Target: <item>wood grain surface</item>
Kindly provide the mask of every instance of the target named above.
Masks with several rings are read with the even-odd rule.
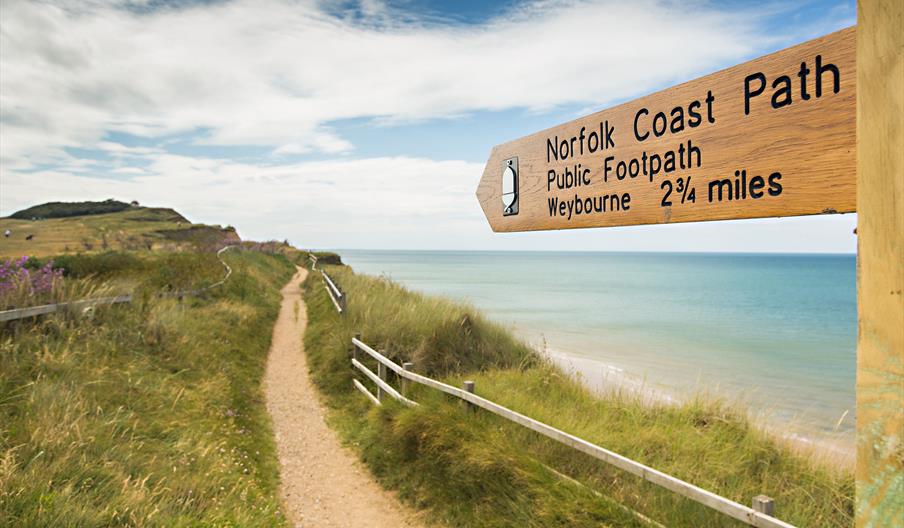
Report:
[[[477,190],[477,197],[493,231],[527,231],[854,212],[856,208],[856,91],[855,27],[851,27],[831,34],[499,146],[492,151]],[[518,214],[503,216],[502,177],[505,160],[518,158]],[[651,155],[665,159],[669,150],[675,154],[676,170],[652,175]],[[580,185],[562,189],[557,185],[566,168],[572,173],[586,174]],[[635,177],[627,169],[619,180],[618,162],[629,169],[632,158],[637,160]],[[660,111],[665,115],[655,123],[664,134],[657,137],[653,131],[655,117]],[[802,62],[807,64],[806,83],[800,77]],[[694,155],[678,156],[680,146]],[[647,174],[640,170],[646,152]],[[685,170],[678,162],[684,157]],[[551,171],[557,176],[550,183]],[[736,178],[736,171],[747,171]]]
[[[904,495],[901,488],[904,471],[904,31],[904,4],[899,0],[863,0],[858,3],[858,139],[858,254],[857,270],[858,326],[856,406],[857,461],[856,466],[856,527],[901,526],[904,519]]]

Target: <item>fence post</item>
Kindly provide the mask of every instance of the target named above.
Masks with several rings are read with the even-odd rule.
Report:
[[[410,384],[409,380],[405,378],[401,378],[401,382],[402,396],[409,397]],[[403,362],[402,366],[403,370],[408,371],[412,371],[414,364],[411,362]]]
[[[387,367],[382,363],[378,363],[377,367],[377,371],[378,376],[382,381],[387,382]],[[379,387],[377,387],[377,396],[380,401],[382,401],[384,397],[384,391]]]
[[[462,388],[466,391],[470,393],[475,393],[475,382],[469,380],[463,382]],[[468,411],[472,412],[476,411],[476,406],[470,402],[464,400],[465,407]]]
[[[345,292],[340,291],[339,303],[341,308],[342,308],[342,316],[346,315],[347,307],[347,297],[345,293]]]
[[[765,495],[758,495],[753,498],[752,507],[755,511],[774,517],[775,504],[773,499]]]

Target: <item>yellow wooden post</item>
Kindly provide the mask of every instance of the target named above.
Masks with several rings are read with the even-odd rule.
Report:
[[[857,111],[858,159],[857,164],[858,262],[857,269],[859,328],[857,358],[857,479],[856,527],[898,527],[904,517],[904,485],[902,479],[904,451],[904,296],[904,140],[904,3],[900,0],[860,0],[858,5],[857,50]]]

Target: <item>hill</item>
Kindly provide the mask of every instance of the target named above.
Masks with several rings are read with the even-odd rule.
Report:
[[[23,255],[44,256],[112,250],[155,250],[214,249],[227,243],[239,242],[240,238],[233,228],[192,223],[174,209],[135,206],[111,200],[101,202],[46,203],[19,211],[7,218],[0,219],[0,232],[11,231],[11,236],[0,238],[0,257],[14,257]]]
[[[101,202],[94,201],[78,202],[50,202],[30,207],[13,213],[10,218],[25,220],[32,220],[101,214],[123,211],[132,207],[139,206],[109,199]]]

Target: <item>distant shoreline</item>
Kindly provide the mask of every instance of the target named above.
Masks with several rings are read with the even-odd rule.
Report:
[[[753,427],[802,450],[830,454],[834,466],[838,458],[854,458],[854,351],[856,331],[855,255],[804,254],[589,252],[430,251],[343,251],[343,260],[360,272],[387,277],[425,294],[445,296],[469,303],[507,327],[524,342],[565,354],[570,361],[558,363],[565,371],[577,371],[586,386],[603,395],[614,387],[641,394],[647,402],[680,404],[696,397],[719,401],[743,415]]]
[[[547,250],[525,249],[425,249],[421,248],[411,249],[371,249],[361,248],[355,249],[325,248],[322,250],[345,254],[350,252],[385,253],[479,253],[532,254],[559,254],[592,255],[596,254],[611,255],[679,255],[702,256],[708,255],[719,256],[733,255],[740,256],[786,256],[817,257],[821,256],[832,257],[847,256],[856,258],[856,252],[793,252],[771,251],[668,251],[646,250],[577,250],[561,249]]]
[[[534,350],[596,394],[605,395],[614,392],[625,392],[650,406],[663,405],[678,405],[695,395],[680,395],[655,385],[622,369],[593,358],[575,356],[563,351],[546,348],[533,344]],[[854,436],[838,434],[833,436],[812,427],[806,427],[803,422],[793,423],[784,422],[764,415],[755,417],[742,399],[733,400],[724,395],[699,393],[702,397],[724,399],[732,407],[744,412],[752,424],[769,436],[784,443],[794,451],[811,457],[816,461],[833,468],[853,469],[856,456]]]

